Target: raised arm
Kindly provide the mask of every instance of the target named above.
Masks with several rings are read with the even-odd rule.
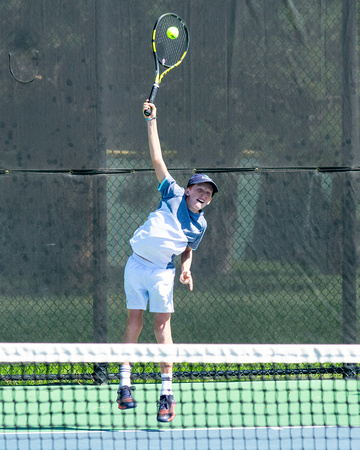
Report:
[[[161,147],[157,128],[156,109],[155,105],[151,103],[145,102],[143,106],[143,111],[148,110],[150,105],[151,111],[151,115],[147,117],[144,115],[147,121],[148,136],[150,155],[152,162],[157,178],[160,184],[165,179],[168,174],[168,170],[164,161],[162,155]]]

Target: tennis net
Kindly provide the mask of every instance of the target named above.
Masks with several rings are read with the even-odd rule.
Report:
[[[0,448],[7,450],[35,450],[150,449],[262,450],[299,449],[360,449],[360,405],[359,401],[360,345],[228,345],[182,344],[166,345],[144,344],[44,344],[0,343]],[[157,407],[161,385],[160,362],[173,362],[173,390],[176,403],[176,418],[170,423],[160,423],[156,421]],[[130,410],[119,411],[116,401],[121,361],[132,361],[132,385],[136,388],[133,392],[138,407]]]

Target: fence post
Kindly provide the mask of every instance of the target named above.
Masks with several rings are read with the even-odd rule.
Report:
[[[342,163],[344,167],[353,167],[355,163],[355,156],[359,151],[359,142],[357,129],[358,107],[356,71],[356,0],[342,0],[342,32],[343,78],[342,131]],[[343,343],[348,344],[356,343],[356,268],[357,264],[356,251],[356,202],[353,176],[351,171],[344,173],[342,200],[342,294]]]

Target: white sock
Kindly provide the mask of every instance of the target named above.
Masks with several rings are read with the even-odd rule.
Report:
[[[162,382],[162,386],[160,395],[173,395],[172,386],[172,374],[165,373],[167,374],[161,374]]]
[[[128,364],[123,364],[121,365],[120,374],[120,383],[119,387],[128,386],[130,387],[131,385],[131,366]]]

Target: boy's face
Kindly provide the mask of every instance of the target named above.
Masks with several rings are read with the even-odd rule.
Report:
[[[198,213],[206,206],[211,203],[213,192],[213,188],[211,183],[203,182],[205,183],[201,183],[189,186],[185,191],[186,199],[186,203],[189,210],[194,213]]]

